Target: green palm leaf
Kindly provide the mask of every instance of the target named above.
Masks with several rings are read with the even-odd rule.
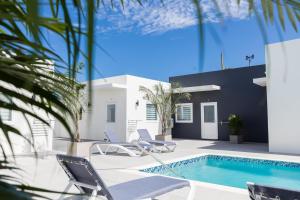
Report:
[[[144,99],[145,99],[155,106],[157,113],[159,117],[162,128],[162,134],[166,133],[167,128],[169,128],[169,123],[172,116],[176,111],[176,104],[182,101],[182,100],[186,100],[190,99],[190,94],[181,92],[181,91],[180,87],[178,83],[172,83],[170,88],[165,87],[160,83],[155,85],[154,84],[153,88],[149,88],[142,86],[140,87],[140,91],[144,93]]]
[[[284,31],[285,29],[285,24],[284,15],[283,8],[281,2],[281,0],[276,0],[277,10],[279,19],[281,26],[283,29]]]
[[[76,82],[77,67],[79,57],[83,57],[87,62],[88,91],[90,102],[92,93],[91,80],[94,69],[93,59],[95,41],[94,37],[95,11],[97,7],[104,4],[103,0],[90,0],[86,1],[76,0],[71,1],[55,0],[22,0],[18,1],[12,0],[0,0],[0,94],[17,101],[26,106],[22,107],[12,101],[7,102],[0,99],[0,108],[12,110],[23,114],[25,119],[27,115],[48,124],[46,120],[35,113],[32,108],[39,108],[49,115],[53,116],[65,126],[71,137],[74,137],[74,127],[77,123],[78,113],[82,106],[78,99],[78,89],[81,85]],[[300,3],[296,0],[283,1],[279,0],[261,0],[264,20],[273,23],[274,19],[274,7],[276,7],[281,26],[285,30],[285,13],[295,30],[299,30],[296,23],[300,21]],[[154,89],[140,88],[145,94],[145,98],[154,103],[159,111],[161,119],[165,121],[170,117],[170,113],[174,113],[176,108],[169,105],[169,101],[178,102],[190,96],[185,93],[174,94],[173,89],[169,91],[165,90],[162,85],[157,85]],[[18,182],[11,184],[11,177],[0,175],[0,196],[13,199],[30,199],[40,197],[31,191],[43,191],[40,189],[24,185]],[[200,61],[203,62],[204,46],[204,23],[203,18],[204,14],[200,0],[191,0],[195,7],[199,24],[200,52]],[[63,39],[67,50],[66,54],[67,60],[50,47],[45,32],[49,32]],[[25,138],[20,131],[0,119],[0,131],[12,149],[10,135],[15,134],[21,136],[29,143],[33,143]],[[254,0],[248,0],[249,6],[249,14],[253,13],[260,18],[257,6]],[[49,66],[45,65],[49,60],[54,61],[55,68],[67,71],[68,76],[56,71],[49,71]],[[48,4],[50,16],[41,15],[41,4]],[[118,1],[111,1],[111,7],[118,3],[125,9],[127,1],[122,0]],[[85,38],[87,42],[84,50],[80,49],[82,38]],[[0,169],[11,169],[0,160]],[[72,12],[77,12],[77,17],[75,21],[71,16]],[[84,22],[87,26],[87,32],[81,30]],[[6,154],[4,148],[0,145],[2,152],[6,160]],[[143,0],[136,0],[143,9]],[[214,0],[215,7],[219,12],[218,3]],[[264,24],[258,19],[261,30]],[[178,88],[177,84],[172,84],[172,88]],[[162,4],[166,2],[159,0]],[[240,0],[236,0],[239,5]]]
[[[287,1],[284,1],[284,6],[288,17],[290,22],[291,22],[292,25],[295,31],[296,31],[298,30],[295,17],[293,12],[289,5],[285,2]]]

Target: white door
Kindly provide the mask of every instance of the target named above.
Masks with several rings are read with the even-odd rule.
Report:
[[[217,106],[217,102],[208,102],[204,103],[201,103],[201,135],[202,139],[218,139],[218,131]]]

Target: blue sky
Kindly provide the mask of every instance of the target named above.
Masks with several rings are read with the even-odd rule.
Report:
[[[205,25],[204,56],[200,58],[199,47],[199,39],[197,21],[193,8],[191,4],[187,5],[188,1],[176,0],[167,0],[164,7],[156,3],[147,4],[142,8],[135,4],[126,4],[124,10],[117,6],[113,11],[109,8],[102,9],[97,13],[96,28],[96,40],[111,56],[110,58],[98,48],[96,48],[95,55],[95,65],[98,72],[95,72],[94,78],[99,78],[125,74],[129,74],[167,81],[169,76],[181,75],[206,71],[220,70],[220,54],[223,50],[224,56],[225,66],[229,68],[248,66],[245,55],[254,54],[253,65],[265,63],[264,52],[264,44],[286,40],[300,38],[300,34],[295,32],[289,23],[286,24],[286,31],[278,33],[275,25],[266,27],[268,41],[264,41],[260,29],[254,16],[248,16],[247,12],[248,6],[243,0],[239,9],[235,4],[236,0],[228,0],[228,5],[224,5],[220,0],[222,20],[213,8],[212,1],[203,0],[203,9],[205,13]],[[65,49],[60,42],[56,42],[55,38],[51,38],[54,47],[59,53],[63,54]],[[80,80],[86,80],[85,72],[80,76]],[[217,38],[213,36],[213,32],[217,34]],[[203,59],[200,63],[198,59]]]

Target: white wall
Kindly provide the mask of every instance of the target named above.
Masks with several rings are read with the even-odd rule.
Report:
[[[35,151],[39,152],[50,151],[52,150],[52,145],[53,131],[54,121],[52,117],[47,117],[45,113],[37,109],[36,108],[36,113],[45,120],[51,122],[51,127],[49,127],[45,124],[42,123],[39,127],[38,134],[37,133],[35,127],[37,121],[33,117],[27,116],[27,120],[25,119],[23,114],[12,110],[11,120],[4,122],[7,124],[19,130],[23,137],[13,133],[10,133],[10,136],[14,152],[15,155],[22,154],[26,154],[31,153]],[[0,141],[3,146],[5,150],[8,154],[12,154],[9,144],[1,130],[0,131]],[[20,107],[26,107],[19,104]],[[34,144],[35,149],[31,145]],[[30,123],[30,128],[28,123]],[[32,144],[28,142],[29,140]],[[44,128],[41,130],[40,128]],[[27,142],[25,138],[27,138]]]
[[[82,138],[87,139],[104,140],[104,131],[108,129],[113,131],[118,134],[122,141],[130,141],[139,137],[136,132],[136,128],[147,128],[153,137],[161,132],[160,127],[159,118],[155,121],[146,121],[146,100],[143,99],[144,94],[139,91],[140,86],[144,86],[152,89],[154,85],[159,83],[159,81],[128,75],[121,75],[123,76],[118,76],[95,80],[92,83],[94,88],[93,93],[93,104],[90,112],[86,112],[83,116],[83,118],[80,122],[79,130]],[[107,104],[111,103],[116,104],[116,123],[107,123]],[[56,123],[55,132],[55,137],[68,137],[67,133],[59,123]],[[126,88],[101,88],[101,84],[116,83]],[[128,121],[135,121],[137,122],[135,130],[128,126]],[[168,89],[171,84],[162,82]],[[139,101],[139,106],[135,106],[137,101]]]
[[[300,39],[280,43],[272,44],[266,46],[267,88],[268,110],[269,147],[269,152],[291,153],[300,154],[300,94],[299,85],[300,87]]]
[[[15,155],[22,154],[26,154],[31,153],[35,151],[39,152],[50,151],[52,150],[52,142],[53,134],[54,118],[45,114],[42,110],[35,107],[30,107],[19,100],[14,98],[12,98],[13,103],[26,110],[35,112],[38,116],[52,124],[50,128],[45,124],[39,121],[28,115],[27,114],[26,119],[23,114],[19,112],[15,111],[11,111],[11,120],[3,121],[7,124],[13,127],[19,131],[22,136],[20,136],[14,133],[9,134],[11,141],[13,149]],[[7,154],[12,154],[10,146],[2,130],[0,130],[0,142],[4,149]],[[33,95],[31,93],[17,89],[13,86],[4,82],[0,81],[0,86],[14,90],[30,98]],[[32,144],[34,144],[35,150],[32,145]]]
[[[127,88],[128,86],[127,93],[128,91],[127,98],[127,122],[130,120],[137,120],[137,128],[147,128],[150,133],[153,137],[158,134],[161,134],[161,126],[158,117],[156,121],[147,121],[146,118],[146,105],[148,102],[142,97],[144,97],[144,93],[140,92],[139,90],[141,85],[150,89],[154,87],[155,84],[161,83],[166,87],[164,88],[169,88],[171,84],[164,82],[162,82],[155,80],[139,77],[127,75]],[[127,132],[127,141],[130,141],[138,138],[138,134],[135,132]],[[139,101],[139,106],[136,106],[136,101]]]
[[[13,112],[12,111],[11,120],[9,121],[5,121],[5,123],[16,128],[16,129],[20,130],[23,135],[28,137],[30,134],[30,130],[22,114],[21,113]],[[13,133],[11,133],[10,136],[12,142],[13,150],[14,148],[14,153],[19,154],[23,153],[30,152],[30,145],[21,137]],[[4,135],[0,130],[1,133],[0,138],[1,144],[3,145],[6,152],[10,152],[8,153],[11,154],[10,149],[10,147]]]
[[[124,141],[126,140],[126,125],[125,120],[126,114],[126,89],[110,89],[105,90],[101,89],[95,89],[94,94],[93,103],[90,111],[85,112],[81,121],[79,125],[79,131],[82,138],[92,139],[99,140],[104,140],[104,134],[105,130],[110,130],[118,134],[120,138]],[[107,123],[107,104],[116,104],[116,119],[115,123]]]
[[[108,78],[95,80],[92,81],[93,90],[92,105],[89,110],[85,110],[79,123],[79,131],[81,139],[87,139],[102,140],[106,137],[104,134],[105,130],[110,130],[114,132],[119,135],[121,140],[125,141],[126,139],[126,88],[104,88],[98,87],[104,84],[112,83],[116,83],[121,84],[125,86],[126,82],[126,76],[116,76]],[[116,104],[116,123],[107,123],[107,104]],[[55,137],[65,137],[69,138],[69,135],[66,130],[61,123],[56,123],[54,134]]]
[[[5,123],[15,128],[20,132],[22,136],[12,133],[9,134],[12,144],[13,150],[15,155],[22,154],[26,154],[31,153],[35,151],[39,152],[50,151],[52,150],[52,143],[54,122],[54,118],[48,115],[40,109],[34,107],[30,107],[17,99],[13,98],[12,101],[17,105],[25,110],[34,111],[37,115],[50,123],[52,127],[49,127],[45,124],[27,115],[25,119],[23,114],[15,111],[11,111],[11,120],[5,121]],[[22,90],[4,82],[0,81],[0,85],[3,87],[8,88],[24,95],[30,98],[32,97],[32,93]],[[4,149],[7,154],[12,154],[11,149],[2,130],[0,130],[0,142]],[[37,65],[45,68],[49,68],[50,72],[54,70],[54,63],[48,59],[43,65],[39,64]],[[34,149],[32,144],[34,144]]]

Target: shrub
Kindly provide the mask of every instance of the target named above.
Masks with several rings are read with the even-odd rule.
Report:
[[[234,135],[239,135],[240,133],[240,131],[243,125],[241,118],[238,115],[234,114],[230,114],[228,118],[229,124],[228,122],[228,126],[229,128],[231,133],[229,134]]]

